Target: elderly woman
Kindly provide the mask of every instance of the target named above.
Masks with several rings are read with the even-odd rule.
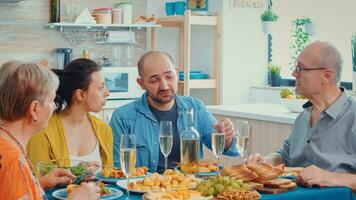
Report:
[[[55,71],[59,77],[60,82],[55,101],[57,107],[49,122],[48,127],[38,134],[31,138],[27,146],[29,157],[34,165],[41,161],[64,159],[65,160],[90,162],[90,165],[97,165],[112,166],[113,160],[113,146],[112,132],[110,126],[103,121],[90,114],[90,112],[99,112],[105,104],[109,92],[105,86],[104,80],[100,72],[101,68],[94,62],[88,59],[77,59],[68,64],[64,69]],[[67,163],[74,165],[77,163]]]
[[[58,86],[58,80],[54,73],[47,69],[31,63],[22,63],[14,61],[5,63],[0,69],[0,169],[0,197],[7,199],[46,199],[40,184],[44,187],[49,188],[54,186],[59,183],[67,183],[74,176],[67,170],[61,169],[57,169],[45,176],[43,176],[39,182],[33,174],[33,168],[29,160],[26,155],[25,147],[30,137],[47,126],[48,121],[53,111],[55,91]],[[84,184],[67,198],[69,199],[97,199],[96,188],[94,184]]]

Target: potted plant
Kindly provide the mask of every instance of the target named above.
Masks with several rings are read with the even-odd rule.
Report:
[[[297,18],[296,20],[292,21],[292,26],[294,26],[294,30],[292,30],[292,40],[289,48],[293,50],[293,53],[290,59],[290,63],[291,68],[294,67],[296,59],[304,48],[309,42],[310,40],[309,35],[305,28],[305,24],[310,24],[311,22],[310,18],[304,18]]]
[[[280,74],[281,68],[279,65],[271,63],[269,63],[268,67],[268,71],[270,75],[271,85],[273,87],[277,87],[281,85],[281,78]]]
[[[278,19],[278,15],[273,12],[272,9],[267,9],[269,10],[265,10],[261,15],[262,27],[262,31],[265,33],[271,33],[273,29],[273,27],[275,23]]]
[[[298,26],[304,26],[304,30],[311,36],[312,34],[313,36],[315,32],[313,24],[310,18],[308,17],[300,17],[295,20],[295,24]]]

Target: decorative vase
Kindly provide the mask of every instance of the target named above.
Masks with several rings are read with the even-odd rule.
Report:
[[[275,25],[276,22],[272,21],[261,21],[261,25],[263,33],[268,33],[268,34],[273,32]]]
[[[280,75],[272,74],[271,75],[271,86],[273,87],[277,87],[281,86],[281,77]]]

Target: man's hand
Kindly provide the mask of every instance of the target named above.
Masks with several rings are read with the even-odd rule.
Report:
[[[307,187],[317,186],[322,187],[342,186],[342,182],[341,184],[337,174],[322,169],[314,165],[311,165],[302,170],[296,180],[299,183]]]
[[[76,177],[67,169],[64,169],[56,168],[49,173],[44,176],[40,177],[39,180],[40,183],[42,188],[45,190],[52,188],[58,185],[65,185],[69,184],[72,179]]]
[[[252,154],[247,157],[244,161],[245,164],[254,163],[266,162],[265,158],[258,153],[254,154]]]
[[[230,119],[226,118],[222,118],[217,124],[215,128],[220,131],[224,132],[225,134],[225,145],[224,149],[226,150],[227,149],[230,147],[235,134],[235,131],[234,126]]]

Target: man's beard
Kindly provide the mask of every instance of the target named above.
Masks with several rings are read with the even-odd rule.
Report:
[[[174,92],[171,91],[173,90],[169,90],[170,92],[169,97],[165,98],[160,98],[158,97],[160,92],[158,92],[158,95],[152,95],[152,93],[148,92],[149,97],[155,102],[161,104],[163,104],[168,103],[172,101],[174,97]]]

